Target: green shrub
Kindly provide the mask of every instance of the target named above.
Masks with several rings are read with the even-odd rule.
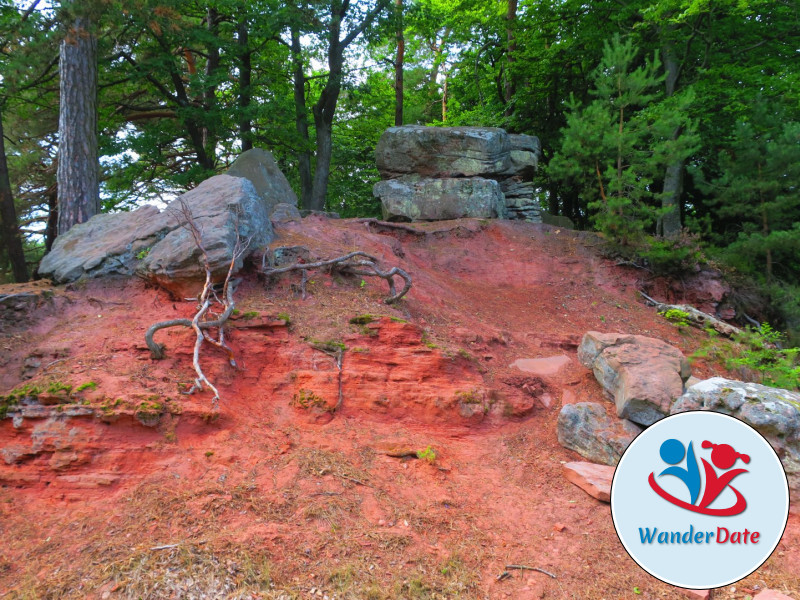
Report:
[[[800,390],[800,348],[791,348],[785,349],[781,347],[785,340],[785,336],[771,327],[768,323],[764,323],[757,329],[747,328],[729,340],[722,340],[713,330],[709,330],[709,339],[692,357],[709,358],[722,361],[728,369],[739,371],[741,377],[759,382],[765,385],[792,390]]]

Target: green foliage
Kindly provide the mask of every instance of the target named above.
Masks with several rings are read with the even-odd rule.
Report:
[[[800,390],[800,348],[795,347],[786,349],[781,348],[787,339],[782,333],[772,328],[768,323],[764,323],[757,329],[747,328],[740,334],[734,336],[732,340],[723,340],[713,330],[709,331],[709,339],[692,357],[707,358],[722,361],[728,369],[737,369],[743,378],[761,383],[765,385],[792,390]]]
[[[425,461],[431,464],[435,462],[437,456],[435,451],[429,444],[425,449],[417,451],[417,458]]]
[[[88,390],[92,391],[96,389],[98,384],[97,383],[93,381],[89,381],[79,385],[76,389],[76,392],[80,392],[83,391]]]
[[[680,329],[682,329],[689,326],[688,318],[690,317],[689,313],[678,309],[670,309],[660,314],[661,314],[668,320]]]
[[[365,325],[375,321],[379,318],[370,314],[362,314],[364,315],[359,315],[351,318],[349,321],[350,324],[361,325]]]
[[[289,314],[284,312],[281,312],[277,314],[277,318],[284,321],[287,325],[291,324],[291,318]]]
[[[314,408],[323,410],[333,412],[334,408],[328,406],[324,399],[311,390],[301,389],[294,394],[290,404],[291,406],[299,409],[306,410]]]
[[[672,277],[679,277],[685,273],[695,271],[697,267],[708,262],[703,251],[698,237],[684,230],[680,235],[668,238],[658,237],[649,237],[637,251],[638,255],[655,275],[660,275]]]
[[[636,246],[642,243],[646,230],[663,214],[659,208],[660,194],[654,191],[656,178],[662,176],[669,163],[686,158],[692,151],[696,142],[693,123],[681,116],[693,99],[691,92],[672,102],[656,104],[664,77],[657,52],[637,66],[638,49],[630,38],[624,41],[616,34],[610,42],[604,45],[602,60],[591,76],[594,87],[589,93],[596,98],[584,108],[573,96],[568,104],[567,125],[563,132],[562,146],[549,163],[549,175],[563,186],[575,189],[583,199],[597,229],[619,246]],[[683,132],[675,139],[673,134],[677,129]]]

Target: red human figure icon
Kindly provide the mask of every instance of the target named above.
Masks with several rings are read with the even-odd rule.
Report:
[[[705,472],[705,491],[699,506],[703,508],[709,506],[730,483],[737,476],[748,471],[744,469],[735,469],[724,473],[718,476],[715,470],[705,459],[701,459]],[[713,448],[711,455],[712,462],[717,468],[725,470],[731,468],[739,458],[747,464],[751,461],[748,455],[736,452],[734,448],[727,444],[715,444],[706,440],[701,445],[703,449]],[[736,488],[729,486],[736,495],[737,501],[730,514],[738,514],[746,508],[746,500]]]

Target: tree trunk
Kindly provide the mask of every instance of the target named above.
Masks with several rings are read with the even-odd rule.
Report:
[[[301,51],[300,35],[298,30],[293,28],[291,32],[292,42],[291,48],[292,54],[296,129],[300,137],[300,141],[303,147],[297,154],[301,188],[300,203],[303,208],[311,209],[313,186],[311,171],[311,163],[310,142],[305,92],[305,79]]]
[[[48,253],[51,249],[54,241],[58,233],[58,221],[57,184],[53,184],[46,192],[48,204],[48,217],[45,232],[45,248]]]
[[[446,124],[447,116],[448,88],[448,75],[447,71],[444,71],[443,76],[443,87],[441,104],[442,112],[442,122]]]
[[[314,173],[313,188],[313,194],[310,206],[311,210],[324,210],[327,192],[332,154],[332,124],[324,120],[315,118],[316,136],[316,164]]]
[[[395,126],[402,126],[404,120],[403,116],[404,108],[403,100],[404,92],[404,63],[405,45],[404,30],[403,7],[403,0],[395,0],[396,20],[396,40],[397,46],[395,64]]]
[[[252,133],[252,124],[249,113],[251,102],[252,68],[252,51],[249,49],[248,28],[247,20],[243,20],[238,27],[238,43],[240,55],[240,62],[239,66],[240,74],[240,80],[239,105],[240,111],[239,128],[242,153],[253,148]]]
[[[77,17],[60,46],[60,62],[59,153],[57,174],[59,218],[58,233],[63,234],[75,224],[85,222],[92,216],[100,212],[99,189],[99,172],[97,130],[97,41],[89,29],[89,20],[84,17]]]
[[[662,217],[661,222],[662,235],[666,237],[672,237],[676,236],[680,233],[682,226],[681,221],[680,202],[683,186],[684,161],[677,160],[667,166],[664,182],[663,189],[666,195],[662,198],[662,208],[669,209]],[[676,139],[679,133],[676,133],[672,139]]]
[[[0,227],[6,252],[10,263],[15,281],[19,283],[28,281],[28,274],[12,191],[9,176],[4,141],[4,134],[2,120],[2,115],[0,111]]]
[[[682,227],[681,220],[681,199],[683,184],[684,161],[680,159],[668,165],[665,173],[662,200],[662,208],[666,211],[661,220],[661,234],[666,237],[674,237],[679,235]],[[679,66],[676,58],[668,44],[662,51],[666,73],[665,83],[667,97],[673,96],[679,75]],[[682,132],[682,128],[678,126],[671,139],[676,140]]]
[[[215,82],[216,73],[220,66],[220,50],[217,37],[218,33],[219,13],[213,8],[207,8],[206,25],[212,41],[207,47],[207,57],[205,73],[205,88],[203,93],[205,114],[205,120],[203,128],[203,146],[207,156],[215,156],[218,136],[216,111],[217,101],[217,86]]]
[[[517,8],[518,0],[508,0],[508,5],[506,17],[507,52],[506,53],[506,74],[504,90],[504,99],[506,107],[504,113],[507,118],[513,114],[513,107],[512,102],[515,91],[515,85],[513,75],[513,63],[515,58],[516,46],[514,29],[516,25]]]

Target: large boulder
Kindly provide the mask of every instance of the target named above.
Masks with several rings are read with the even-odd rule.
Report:
[[[91,278],[112,275],[132,275],[143,256],[177,224],[153,206],[145,206],[131,212],[95,215],[86,222],[74,226],[56,238],[50,252],[44,257],[39,266],[39,274],[58,283],[72,282],[84,277]]]
[[[559,443],[595,463],[610,465],[616,465],[627,447],[643,429],[629,420],[608,416],[603,406],[597,403],[584,402],[564,405],[559,414],[557,424],[557,432]]]
[[[270,152],[259,148],[254,148],[244,152],[232,163],[227,172],[230,176],[247,178],[253,185],[256,192],[270,213],[277,204],[288,204],[296,207],[299,203],[295,193]]]
[[[181,202],[185,203],[202,235],[202,240],[214,281],[222,280],[230,267],[237,239],[248,245],[247,251],[236,257],[234,272],[242,268],[244,257],[255,249],[264,247],[273,239],[274,234],[267,207],[248,179],[226,175],[218,175],[205,181],[170,204],[166,210],[166,214],[177,215],[181,212]],[[197,246],[189,228],[183,225],[184,220],[180,219],[181,225],[173,229],[160,241],[152,247],[139,268],[145,276],[165,288],[179,295],[199,292],[205,275],[202,252]]]
[[[685,393],[672,405],[671,414],[694,410],[709,410],[731,415],[750,425],[762,434],[770,443],[782,461],[793,494],[800,494],[800,393],[718,377],[714,377],[700,382],[687,389]]]
[[[150,205],[132,212],[96,215],[85,223],[76,225],[57,238],[50,253],[43,259],[38,272],[58,283],[70,282],[81,278],[139,274],[179,295],[194,295],[200,291],[205,275],[201,252],[184,223],[181,212],[181,202],[185,203],[202,234],[202,240],[215,279],[223,278],[229,267],[237,238],[248,243],[248,252],[266,246],[274,236],[266,205],[261,201],[249,179],[220,175],[205,181],[173,202],[162,212]],[[234,265],[235,271],[241,268],[244,255],[238,257]]]
[[[497,181],[475,177],[471,178],[452,178],[430,179],[412,175],[375,183],[373,194],[381,200],[384,219],[409,221],[424,220],[443,220],[469,217],[478,218],[503,218],[505,211],[504,197]]]
[[[414,125],[388,128],[381,137],[376,148],[376,161],[378,170],[385,179],[410,174],[416,174],[428,177],[488,177],[505,173],[511,166],[509,135],[503,130],[496,128],[462,127],[430,127]]]
[[[672,404],[684,391],[684,383],[691,375],[690,364],[679,350],[660,340],[639,335],[611,334],[588,332],[584,337],[578,349],[578,359],[585,366],[593,370],[595,377],[616,404],[618,416],[648,426],[669,414]]]

